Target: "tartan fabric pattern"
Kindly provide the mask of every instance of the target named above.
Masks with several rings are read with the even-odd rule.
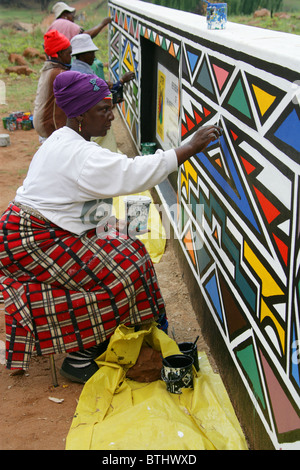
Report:
[[[28,370],[31,354],[36,353],[40,355],[75,351],[88,348],[104,341],[110,337],[119,324],[136,325],[155,320],[164,310],[164,302],[158,285],[154,267],[145,246],[139,240],[120,235],[99,240],[94,230],[90,230],[80,237],[58,227],[50,222],[39,219],[16,206],[12,202],[0,220],[0,284],[5,304],[6,342],[6,368]]]

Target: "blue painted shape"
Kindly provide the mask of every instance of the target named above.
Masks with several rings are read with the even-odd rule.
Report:
[[[119,78],[119,62],[116,62],[116,63],[112,68],[113,73],[117,81]]]
[[[244,215],[247,219],[257,231],[259,233],[261,233],[256,221],[254,214],[249,204],[247,196],[244,191],[243,187],[236,169],[231,155],[225,141],[224,136],[221,136],[221,143],[225,159],[237,192],[236,192],[220,173],[212,164],[209,158],[203,153],[197,154],[197,156],[202,163],[213,179],[223,190],[227,195],[236,205]],[[211,143],[208,148],[212,145],[215,143]]]
[[[277,130],[274,134],[277,138],[295,149],[300,152],[300,122],[299,118],[295,109],[289,114],[289,115],[286,119]]]
[[[199,57],[198,55],[194,54],[191,52],[187,51],[187,54],[190,66],[192,73],[193,73]]]
[[[216,276],[214,274],[211,279],[206,283],[205,288],[213,304],[222,323],[224,323],[222,310],[220,300],[219,293],[216,280]]]

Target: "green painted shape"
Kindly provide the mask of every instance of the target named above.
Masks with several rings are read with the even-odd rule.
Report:
[[[253,348],[253,345],[249,345],[243,349],[236,352],[237,357],[239,360],[252,385],[255,396],[259,399],[264,409],[266,409],[266,405],[262,388],[260,378],[259,372],[257,367],[257,363]]]
[[[208,204],[204,196],[200,192],[199,202],[191,196],[191,203],[194,214],[197,214],[196,209],[196,204],[198,203],[203,204],[205,214],[208,220],[212,223],[212,214],[215,213],[221,222],[222,232],[221,236],[222,244],[227,250],[234,262],[235,266],[235,281],[239,289],[241,294],[244,298],[253,312],[256,312],[256,293],[251,287],[243,273],[243,269],[240,265],[240,248],[235,245],[226,230],[226,216],[222,207],[214,197],[212,193],[210,196],[210,203]]]
[[[167,50],[167,44],[165,38],[163,38],[161,45],[162,49]]]
[[[253,119],[252,118],[251,114],[243,88],[241,79],[239,79],[228,102],[229,105],[233,107],[246,116],[251,119]]]

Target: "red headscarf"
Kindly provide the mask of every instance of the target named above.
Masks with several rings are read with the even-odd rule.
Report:
[[[67,49],[71,45],[69,40],[64,35],[60,33],[56,30],[51,30],[44,35],[44,49],[46,54],[51,57],[58,57],[57,52]]]

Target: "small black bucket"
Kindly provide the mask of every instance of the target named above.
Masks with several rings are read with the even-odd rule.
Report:
[[[193,364],[196,370],[198,371],[200,370],[198,356],[197,346],[195,343],[191,342],[181,342],[183,343],[179,343],[178,346],[181,352],[186,355],[191,356],[193,359]]]
[[[169,356],[163,359],[163,367],[161,375],[163,381],[166,383],[167,389],[170,393],[178,394],[182,393],[181,388],[193,388],[193,358],[187,355],[183,354],[175,355]]]

